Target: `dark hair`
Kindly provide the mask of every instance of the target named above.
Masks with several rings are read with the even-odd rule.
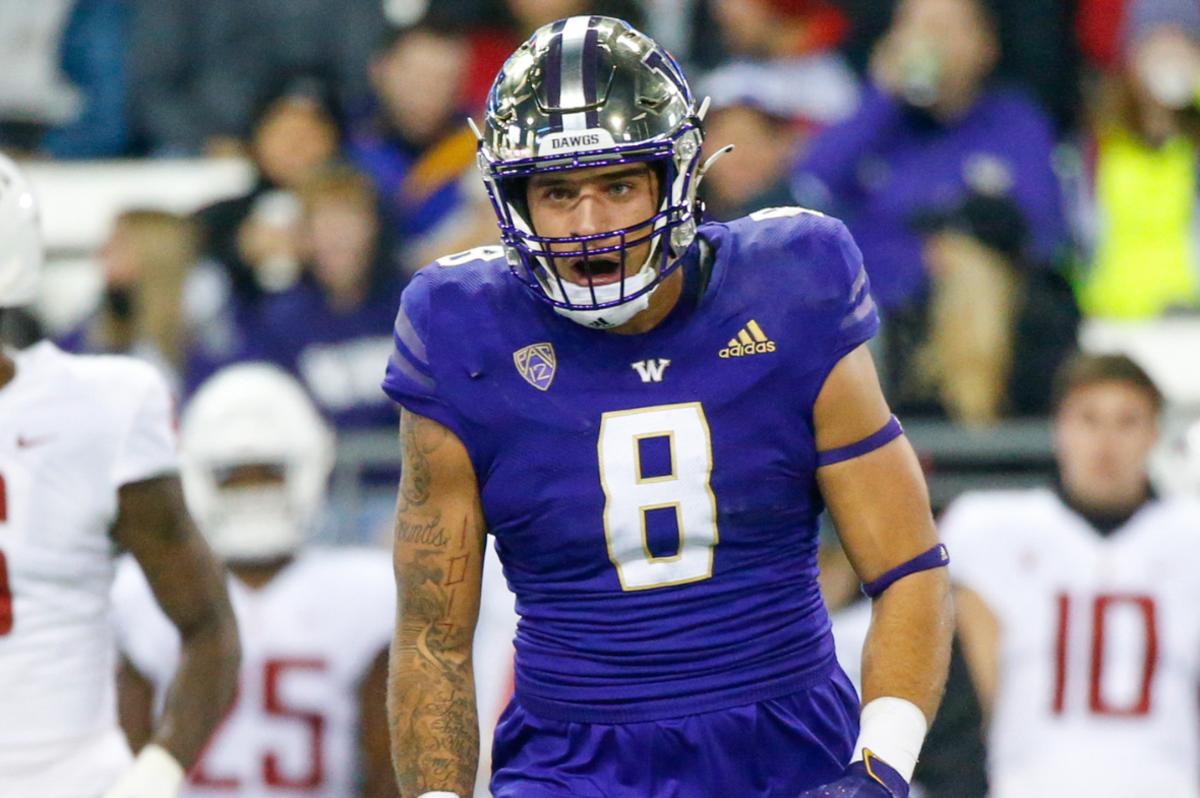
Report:
[[[1078,353],[1063,363],[1057,372],[1052,387],[1052,411],[1058,414],[1069,395],[1079,389],[1100,383],[1113,382],[1124,383],[1144,392],[1151,401],[1156,412],[1161,411],[1164,403],[1162,392],[1146,371],[1126,355]]]
[[[434,9],[431,4],[430,9],[414,22],[408,25],[388,25],[383,28],[376,40],[373,52],[378,57],[390,52],[399,43],[410,36],[417,34],[424,34],[439,39],[461,41],[468,39],[469,29],[459,14],[440,9]]]
[[[309,74],[286,74],[275,76],[267,82],[256,98],[252,112],[252,133],[256,132],[273,112],[287,100],[299,100],[312,102],[324,114],[339,131],[342,119],[342,109],[335,92],[328,79],[321,75]]]

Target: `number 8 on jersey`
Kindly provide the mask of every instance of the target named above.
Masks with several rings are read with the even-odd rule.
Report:
[[[715,498],[711,488],[712,455],[711,436],[702,406],[696,402],[603,413],[598,446],[600,477],[605,496],[604,525],[609,555],[624,591],[656,588],[703,580],[712,576],[714,548],[718,542]],[[673,511],[678,543],[675,553],[653,555],[647,535],[648,516],[652,511]]]

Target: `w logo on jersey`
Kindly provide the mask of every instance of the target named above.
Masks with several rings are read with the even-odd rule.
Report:
[[[643,383],[657,382],[662,382],[666,367],[670,365],[671,361],[667,359],[653,359],[649,360],[634,362],[631,366],[639,375]]]
[[[514,362],[518,371],[525,380],[539,390],[546,391],[550,386],[556,373],[556,356],[552,343],[544,342],[529,345],[513,353]]]

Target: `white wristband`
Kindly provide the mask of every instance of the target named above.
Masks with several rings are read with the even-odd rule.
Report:
[[[426,792],[421,794],[416,798],[461,798],[458,794],[446,791],[433,791],[431,792]]]
[[[911,781],[927,730],[928,723],[923,712],[912,702],[897,697],[880,697],[869,702],[862,710],[860,735],[856,744],[852,762],[863,759],[863,749],[869,749],[873,754],[898,772],[906,781]]]
[[[104,794],[104,798],[175,798],[182,787],[185,777],[185,771],[172,754],[158,744],[149,744],[142,748],[130,769]]]

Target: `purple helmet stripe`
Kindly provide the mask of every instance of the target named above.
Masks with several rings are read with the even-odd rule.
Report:
[[[596,106],[598,89],[596,80],[598,64],[600,56],[598,44],[599,32],[595,25],[597,18],[593,17],[588,20],[589,27],[585,36],[582,55],[582,79],[585,103],[588,107],[585,117],[585,126],[589,129],[599,127],[598,112]]]
[[[560,20],[551,27],[551,36],[546,57],[545,86],[546,100],[551,132],[561,132],[563,128],[563,115],[558,111],[561,107],[563,41],[561,36],[566,20]]]
[[[664,51],[653,50],[644,59],[644,64],[657,71],[673,83],[683,95],[691,99],[691,93],[678,65],[671,56]]]

